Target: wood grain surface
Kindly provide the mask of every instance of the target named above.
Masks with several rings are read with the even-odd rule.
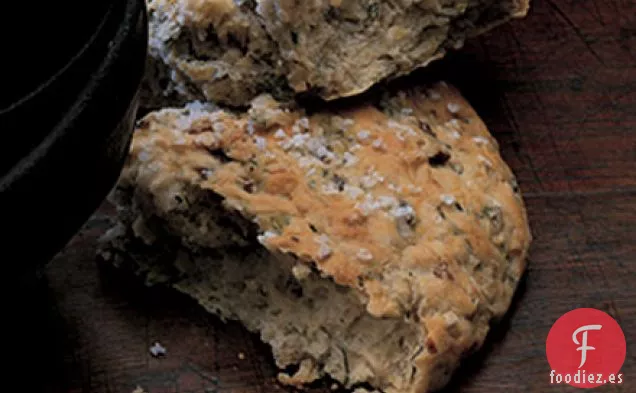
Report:
[[[492,332],[485,348],[466,362],[445,392],[489,393],[504,392],[575,392],[579,389],[549,384],[549,366],[545,357],[545,339],[552,324],[561,314],[578,307],[595,307],[606,311],[620,323],[627,339],[627,358],[623,367],[624,384],[599,387],[598,392],[636,392],[636,2],[632,0],[535,0],[528,18],[505,25],[470,43],[465,49],[412,76],[412,80],[437,75],[455,84],[475,107],[499,141],[505,158],[517,175],[526,201],[534,237],[528,270],[508,315]],[[42,333],[29,340],[24,362],[29,363],[32,377],[23,380],[29,392],[38,387],[48,392],[130,393],[138,386],[148,393],[262,393],[291,391],[273,382],[275,371],[268,348],[236,323],[224,324],[207,314],[190,299],[163,288],[147,289],[135,281],[112,272],[98,270],[94,260],[96,239],[108,226],[109,209],[101,210],[47,269],[40,285],[28,291],[36,299],[29,319]],[[169,351],[165,358],[153,358],[147,349],[157,340]],[[311,392],[330,392],[328,383],[314,387]]]

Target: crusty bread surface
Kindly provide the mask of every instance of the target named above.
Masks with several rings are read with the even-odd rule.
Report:
[[[389,393],[421,393],[443,387],[462,358],[482,345],[491,323],[506,312],[522,273],[531,237],[524,207],[514,176],[499,154],[497,143],[468,103],[451,86],[441,83],[424,88],[415,88],[391,94],[376,103],[310,113],[283,108],[270,96],[258,96],[246,115],[211,109],[195,102],[179,109],[165,109],[149,114],[138,123],[128,161],[115,196],[120,206],[120,225],[107,235],[104,254],[118,263],[131,262],[139,274],[160,279],[193,296],[209,310],[225,318],[240,320],[271,346],[279,368],[297,365],[297,370],[279,376],[284,383],[301,385],[327,375],[349,388],[365,386]]]
[[[441,57],[450,49],[461,47],[466,39],[486,31],[513,18],[523,17],[528,9],[528,0],[462,0],[440,1],[318,0],[310,1],[274,0],[243,1],[221,0],[147,0],[150,26],[150,56],[143,105],[150,107],[159,107],[177,102],[203,99],[226,105],[245,106],[260,93],[272,94],[278,100],[290,100],[296,93],[310,93],[329,100],[354,95],[366,90],[378,81],[406,74]]]

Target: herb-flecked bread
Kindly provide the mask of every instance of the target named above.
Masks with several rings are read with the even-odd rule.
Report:
[[[468,103],[454,89],[443,83],[429,87],[399,92],[372,104],[310,114],[283,109],[268,95],[255,99],[248,114],[238,115],[223,111],[209,111],[194,104],[182,109],[166,109],[147,115],[137,126],[129,159],[117,189],[122,223],[107,236],[107,254],[118,263],[131,259],[141,275],[166,280],[223,318],[240,320],[272,347],[278,367],[296,366],[295,371],[280,374],[280,381],[299,386],[327,375],[349,388],[365,386],[387,393],[423,393],[444,386],[462,358],[482,345],[492,321],[505,314],[525,266],[525,257],[531,239],[523,203],[513,175],[499,155],[497,144]]]
[[[279,100],[289,100],[295,93],[310,93],[329,99],[354,95],[366,90],[378,81],[407,73],[443,56],[447,50],[461,47],[466,38],[479,34],[512,18],[525,16],[529,0],[415,0],[411,1],[349,0],[147,0],[150,26],[150,58],[145,87],[144,105],[150,107],[187,100],[207,100],[224,105],[247,106],[252,99],[262,93],[269,93]]]

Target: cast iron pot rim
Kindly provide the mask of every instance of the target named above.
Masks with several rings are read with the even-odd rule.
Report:
[[[63,116],[61,120],[42,141],[0,178],[0,193],[11,187],[12,184],[38,164],[40,159],[47,154],[51,147],[58,139],[63,138],[67,125],[72,123],[72,119],[76,118],[88,104],[93,91],[97,89],[101,81],[116,60],[116,54],[120,52],[121,47],[125,44],[129,34],[134,31],[134,24],[138,23],[138,19],[140,15],[144,10],[143,0],[127,0],[124,10],[124,17],[116,32],[109,46],[104,60],[99,66],[94,74],[96,77],[90,79],[76,100],[69,108],[68,112]]]
[[[99,38],[100,34],[102,34],[109,21],[112,16],[114,4],[111,5],[106,13],[93,33],[79,50],[62,67],[46,80],[40,84],[34,89],[27,93],[17,100],[5,108],[0,108],[0,116],[7,114],[25,105],[27,105],[36,98],[77,63]],[[119,29],[117,31],[119,34]]]

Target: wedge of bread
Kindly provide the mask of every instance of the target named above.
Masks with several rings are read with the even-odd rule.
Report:
[[[128,263],[151,281],[165,281],[196,298],[203,306],[224,318],[240,320],[270,345],[279,368],[297,367],[279,377],[283,383],[301,385],[327,375],[349,388],[365,386],[389,393],[422,393],[444,386],[463,357],[483,344],[491,322],[505,314],[525,266],[525,257],[531,239],[523,203],[515,179],[499,154],[497,144],[468,103],[454,89],[443,83],[389,95],[378,103],[310,114],[283,109],[269,96],[258,97],[247,114],[239,115],[223,111],[210,111],[196,105],[153,112],[140,121],[134,137],[131,153],[117,190],[121,224],[106,236],[105,255],[119,264]]]
[[[159,108],[163,103],[203,99],[226,105],[247,106],[251,100],[261,93],[272,94],[277,100],[287,100],[297,93],[310,93],[329,99],[354,95],[366,90],[380,80],[405,74],[442,56],[448,50],[462,46],[466,38],[479,34],[512,18],[524,16],[528,9],[528,0],[425,0],[403,1],[355,0],[317,0],[309,1],[275,0],[148,0],[150,27],[150,58],[144,105]]]

